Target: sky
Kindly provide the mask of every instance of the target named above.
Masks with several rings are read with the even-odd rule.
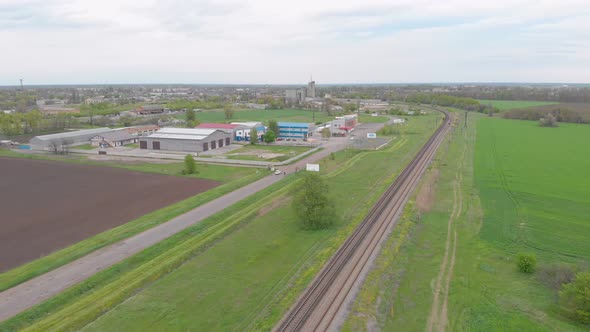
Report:
[[[121,0],[0,0],[0,85],[16,85],[21,77],[25,84],[110,84],[141,83],[259,84],[305,84],[312,75],[317,84],[360,83],[484,82],[590,83],[590,3],[586,0],[451,0],[445,1],[407,0],[300,0],[294,1],[272,0],[154,0],[129,1]]]

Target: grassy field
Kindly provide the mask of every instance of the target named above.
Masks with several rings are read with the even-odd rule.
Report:
[[[296,122],[325,122],[333,119],[333,116],[328,116],[327,113],[318,111],[314,112],[309,110],[289,109],[281,109],[277,110],[236,110],[232,118],[228,120],[225,118],[225,114],[223,110],[215,111],[205,111],[196,113],[196,118],[201,122],[212,122],[216,123],[237,122],[258,121],[266,123],[270,120]],[[181,117],[185,115],[178,115]]]
[[[435,203],[427,210],[418,210],[413,203],[406,209],[404,217],[389,239],[374,268],[366,280],[343,330],[354,331],[373,327],[383,330],[436,330],[443,329],[455,331],[579,331],[585,329],[558,315],[555,309],[555,294],[534,275],[526,275],[517,271],[514,259],[516,250],[536,252],[542,266],[561,259],[571,260],[569,247],[581,250],[577,257],[586,256],[585,241],[575,240],[571,227],[579,233],[587,232],[586,226],[576,222],[584,213],[569,204],[588,210],[586,184],[571,187],[571,178],[581,179],[579,163],[588,167],[584,156],[571,161],[553,149],[589,131],[582,126],[565,126],[553,132],[537,127],[535,123],[484,118],[475,114],[469,120],[467,129],[456,130],[451,141],[442,146],[428,176],[421,186],[434,188]],[[567,150],[581,156],[588,149],[582,144],[572,144]],[[558,205],[568,201],[559,212],[552,208],[554,197]],[[539,235],[554,234],[542,243],[537,241]],[[557,171],[561,174],[551,181],[549,175]],[[568,245],[560,239],[562,233],[569,239]],[[535,203],[529,199],[530,194],[541,200]]]
[[[128,329],[132,330],[149,329],[182,330],[197,328],[203,330],[232,330],[269,329],[276,323],[323,264],[364,216],[386,187],[425,141],[432,131],[433,116],[415,118],[409,122],[404,138],[384,149],[377,152],[361,152],[346,150],[335,154],[334,160],[327,159],[321,162],[323,172],[330,180],[331,196],[335,199],[342,222],[332,229],[317,232],[301,230],[296,223],[290,203],[290,191],[284,195],[276,194],[272,202],[263,206],[252,220],[217,242],[206,251],[190,260],[173,272],[163,277],[87,326],[88,330]]]
[[[590,127],[586,125],[562,124],[557,128],[540,128],[536,122],[498,120],[486,119],[479,122],[476,151],[476,169],[477,181],[484,209],[484,223],[481,234],[483,239],[514,252],[518,250],[532,250],[549,259],[571,260],[576,259],[590,259],[590,241],[585,241],[590,232],[588,220],[590,213],[590,177],[585,175],[590,168],[590,147],[587,143],[587,139],[590,135]],[[554,236],[558,230],[560,236]]]
[[[71,148],[75,149],[90,150],[97,149],[97,147],[93,146],[90,144],[86,144],[82,145],[79,145]]]
[[[333,120],[335,116],[329,116],[326,112],[296,109],[279,109],[277,110],[236,110],[232,118],[228,120],[225,118],[225,114],[223,110],[214,110],[199,112],[196,113],[196,118],[201,122],[211,122],[218,123],[235,122],[258,121],[265,123],[271,120],[290,122],[304,122],[308,123],[323,122]],[[389,118],[382,116],[373,117],[369,115],[363,114],[359,118],[359,122],[386,122]],[[184,113],[177,117],[184,117]]]
[[[541,106],[557,104],[557,102],[532,101],[524,101],[502,100],[479,100],[480,104],[486,105],[490,104],[497,108],[501,111],[520,108],[524,108]]]
[[[298,146],[269,145],[268,145],[257,144],[259,145],[245,145],[244,147],[225,153],[228,159],[254,160],[259,161],[272,161],[277,162],[284,161],[310,150],[310,147]],[[266,153],[281,154],[283,155],[270,158],[265,158],[259,157],[261,153]]]

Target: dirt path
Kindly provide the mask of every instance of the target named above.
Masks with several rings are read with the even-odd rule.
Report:
[[[454,267],[456,254],[457,236],[457,231],[452,229],[454,221],[461,215],[463,207],[463,200],[461,187],[463,179],[462,172],[465,156],[468,148],[465,145],[462,155],[461,161],[458,167],[453,186],[453,205],[451,214],[450,214],[447,226],[447,236],[445,246],[445,251],[435,286],[433,299],[430,313],[427,325],[427,331],[445,331],[448,325],[448,295]]]

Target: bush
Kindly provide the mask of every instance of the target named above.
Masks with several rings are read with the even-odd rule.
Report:
[[[536,257],[534,254],[530,253],[519,253],[517,259],[517,265],[520,272],[527,273],[531,273],[535,271],[536,266],[537,262]]]
[[[563,285],[563,289],[559,293],[559,304],[568,316],[579,322],[586,324],[590,324],[590,272],[581,272],[576,274],[575,280],[573,282]]]
[[[264,137],[264,141],[267,143],[270,143],[275,142],[276,138],[275,132],[273,130],[269,130],[265,133]]]
[[[556,127],[558,126],[557,121],[557,117],[552,114],[547,114],[547,115],[539,120],[539,126],[544,127]]]
[[[196,173],[196,167],[194,159],[191,154],[187,154],[185,158],[184,159],[184,165],[183,174],[192,174]]]

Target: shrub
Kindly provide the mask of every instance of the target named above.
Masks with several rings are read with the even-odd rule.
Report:
[[[519,253],[517,259],[517,264],[519,271],[523,272],[524,273],[531,273],[535,271],[537,261],[535,255],[531,253]]]
[[[184,165],[183,174],[192,174],[196,173],[196,167],[194,159],[191,154],[187,154],[184,159]]]
[[[539,120],[539,126],[544,127],[556,127],[558,126],[557,121],[557,117],[552,114],[547,114],[547,115]]]
[[[575,280],[573,282],[563,285],[563,289],[559,293],[559,304],[568,316],[577,321],[586,324],[590,324],[590,272],[581,272],[576,274]]]

